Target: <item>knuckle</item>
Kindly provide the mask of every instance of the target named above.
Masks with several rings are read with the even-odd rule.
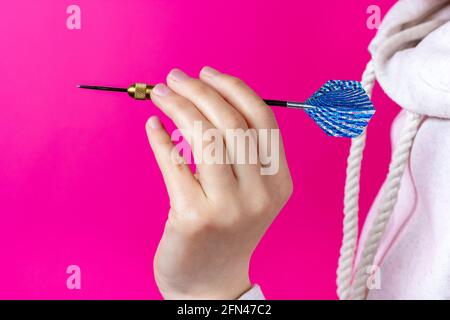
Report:
[[[227,212],[227,214],[225,216],[221,217],[220,221],[218,221],[219,227],[222,229],[229,230],[234,228],[240,224],[241,222],[241,214],[239,214],[235,212]]]
[[[232,89],[236,89],[247,88],[247,85],[239,78],[232,76],[228,76],[228,77],[226,80],[227,85]]]
[[[268,212],[271,212],[272,205],[271,196],[270,194],[266,193],[256,202],[255,209],[257,214],[264,214]]]
[[[294,189],[293,182],[292,178],[290,174],[286,174],[288,175],[283,178],[283,183],[280,188],[280,196],[279,194],[281,204],[283,205],[288,201],[292,194]]]
[[[159,147],[163,147],[164,149],[167,147],[171,148],[172,146],[173,145],[171,140],[163,133],[153,134],[153,138],[155,142]]]
[[[227,117],[226,123],[227,127],[227,128],[234,129],[242,128],[246,128],[246,123],[242,116],[241,116],[236,112],[231,112]]]
[[[258,114],[257,116],[262,123],[266,123],[271,125],[271,126],[275,124],[275,117],[274,113],[271,108],[266,105],[263,102],[261,105],[261,108],[258,109]]]
[[[293,181],[291,176],[290,175],[288,180],[287,181],[286,190],[285,197],[286,195],[286,200],[290,198],[293,193],[294,189],[294,186]]]
[[[187,103],[188,103],[185,99],[179,96],[176,96],[171,99],[170,100],[168,104],[169,104],[170,109],[175,110],[180,110],[185,108]]]
[[[251,204],[251,208],[250,212],[254,215],[259,216],[259,215],[263,215],[272,211],[273,201],[273,196],[267,188],[263,186],[264,187],[256,188],[256,186],[253,192],[255,196],[252,200],[250,206]]]
[[[165,139],[164,135],[159,132],[148,132],[147,130],[147,134],[150,142],[152,146],[157,145],[155,146],[159,146],[165,143]]]
[[[200,81],[198,80],[193,79],[190,83],[191,90],[194,95],[201,98],[207,96],[211,94],[211,89],[206,85]]]
[[[293,187],[292,182],[289,181],[284,183],[277,188],[277,192],[273,195],[272,194],[272,199],[271,204],[272,208],[280,209],[287,203],[293,192]]]
[[[223,199],[216,203],[216,209],[217,213],[211,215],[210,226],[216,230],[225,230],[233,227],[240,223],[240,219],[242,214],[245,210],[240,201],[235,201],[238,199],[234,196],[227,199],[227,200]]]

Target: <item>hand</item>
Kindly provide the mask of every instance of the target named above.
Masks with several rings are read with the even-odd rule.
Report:
[[[175,123],[192,147],[197,173],[193,174],[187,164],[174,160],[173,143],[157,117],[151,117],[146,125],[149,141],[163,176],[169,194],[171,207],[165,229],[154,259],[154,271],[156,282],[165,299],[236,299],[251,287],[248,272],[252,253],[263,235],[292,193],[292,183],[276,121],[270,108],[248,87],[240,80],[205,66],[200,73],[200,79],[191,78],[178,69],[171,70],[167,78],[168,87],[159,83],[152,91],[151,100]],[[204,138],[194,133],[195,121],[201,121],[203,133],[210,129],[217,129],[226,147],[233,143],[225,133],[227,129],[248,129],[265,130],[275,129],[275,138],[281,143],[273,150],[269,150],[278,163],[276,173],[263,175],[265,165],[259,160],[255,163],[236,164],[236,155],[229,148],[225,150],[234,163],[228,164],[212,164],[198,161],[206,144]],[[265,150],[264,139],[253,134],[250,139],[253,144],[260,143],[256,150]]]

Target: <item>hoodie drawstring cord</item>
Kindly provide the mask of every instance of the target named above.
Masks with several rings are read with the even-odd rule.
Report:
[[[352,140],[350,151],[347,163],[347,173],[345,187],[343,229],[343,236],[337,273],[337,292],[340,299],[367,299],[367,283],[371,274],[367,271],[372,267],[374,259],[389,219],[396,203],[403,173],[410,155],[411,147],[423,117],[407,110],[407,117],[402,131],[400,140],[394,149],[387,178],[383,189],[379,209],[363,247],[361,258],[356,270],[353,283],[352,278],[358,235],[358,214],[359,208],[358,204],[360,185],[360,173],[362,157],[366,139],[366,133]],[[376,79],[372,60],[367,65],[362,78],[362,85],[370,97]]]
[[[378,212],[372,225],[364,245],[360,261],[357,268],[352,290],[352,298],[360,300],[367,298],[368,288],[368,279],[371,275],[368,269],[372,270],[375,256],[377,252],[387,224],[390,218],[396,204],[403,174],[410,155],[413,142],[422,121],[423,116],[412,112],[407,111],[404,125],[402,129],[400,139],[396,145],[394,150],[389,168],[389,172],[381,195],[382,196]]]
[[[360,136],[352,140],[349,155],[347,161],[347,166],[345,186],[344,207],[343,230],[343,237],[337,271],[337,293],[339,298],[343,300],[349,299],[354,259],[358,236],[358,223],[360,176],[361,163],[366,140],[366,131]],[[372,59],[367,65],[362,77],[362,84],[370,98],[372,91],[375,81],[375,73]]]

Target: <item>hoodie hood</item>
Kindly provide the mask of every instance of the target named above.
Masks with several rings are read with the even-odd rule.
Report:
[[[369,50],[372,55],[377,80],[387,95],[403,108],[422,115],[444,118],[450,118],[450,0],[400,0],[386,15],[376,36],[369,46]]]

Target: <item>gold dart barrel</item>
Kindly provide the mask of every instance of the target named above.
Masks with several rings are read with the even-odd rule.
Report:
[[[151,90],[152,90],[154,86],[145,84],[143,83],[136,83],[127,88],[127,92],[129,96],[137,100],[150,100],[151,98],[150,99]]]

